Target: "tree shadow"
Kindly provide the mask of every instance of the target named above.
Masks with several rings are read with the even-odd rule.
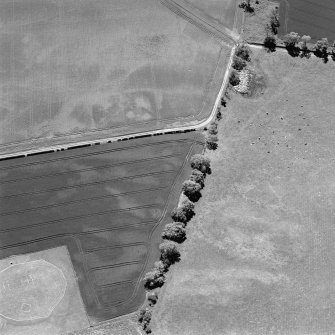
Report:
[[[296,46],[287,46],[286,48],[288,52],[288,54],[292,57],[298,57],[300,53],[300,48]]]

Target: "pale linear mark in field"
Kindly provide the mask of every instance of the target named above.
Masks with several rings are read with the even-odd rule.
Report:
[[[60,294],[57,298],[56,302],[50,312],[50,316],[51,315],[53,311],[57,306],[63,298],[65,295],[66,290],[67,286],[67,281],[65,276],[63,272],[60,268],[53,264],[44,260],[45,259],[40,259],[36,260],[22,263],[19,263],[13,264],[6,268],[1,271],[0,270],[0,274],[6,271],[10,268],[15,266],[22,265],[29,263],[34,263],[39,262],[37,263],[43,262],[47,263],[53,267],[60,273],[63,278],[64,282],[64,288],[62,294]],[[3,318],[11,320],[14,321],[19,321],[21,320],[14,319],[4,315],[0,313],[0,316],[5,317]],[[44,317],[31,317],[30,320],[35,320],[44,319]]]
[[[98,196],[93,197],[74,200],[65,202],[61,202],[54,204],[35,207],[32,207],[20,210],[0,213],[0,216],[7,216],[25,213],[28,212],[39,210],[43,210],[62,206],[66,205],[79,203],[87,201],[97,200],[101,200],[116,197],[133,194],[144,193],[146,192],[162,190],[167,188],[170,186],[160,186],[162,187],[148,188],[139,190],[120,193],[108,195]]]

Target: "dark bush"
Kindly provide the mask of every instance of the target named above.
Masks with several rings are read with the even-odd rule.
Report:
[[[270,23],[271,29],[274,34],[277,34],[278,30],[279,26],[280,28],[280,23],[278,17],[278,11],[274,9],[273,9],[271,13],[270,19]]]
[[[235,55],[236,56],[244,60],[245,61],[249,61],[251,60],[250,55],[251,55],[251,51],[249,47],[245,44],[242,44],[238,46],[236,50]]]
[[[217,135],[213,135],[209,134],[206,137],[206,147],[210,150],[216,150],[218,146],[218,139]]]
[[[230,75],[229,82],[232,86],[235,86],[239,85],[240,81],[239,75],[238,75],[237,71],[233,70]]]
[[[217,109],[216,117],[217,121],[220,121],[222,118],[222,113],[220,108]]]
[[[151,306],[156,304],[158,300],[158,296],[157,292],[153,291],[151,292],[147,295],[147,299],[149,303],[150,307]]]
[[[269,35],[269,36],[266,37],[264,41],[264,47],[268,49],[269,51],[274,52],[276,49],[276,40],[274,36]]]
[[[186,232],[183,224],[174,223],[170,223],[165,226],[165,227],[162,234],[162,238],[165,239],[177,242],[177,243],[181,243],[185,241],[186,237]]]
[[[239,71],[245,68],[247,65],[246,61],[239,57],[235,56],[234,57],[233,61],[232,66],[234,69]]]
[[[196,154],[191,157],[190,162],[192,169],[196,169],[200,171],[206,175],[207,174],[211,174],[210,161],[211,160],[207,157],[201,154]]]
[[[165,264],[169,265],[174,264],[174,263],[179,261],[180,259],[180,253],[178,249],[178,245],[176,242],[170,241],[164,241],[164,242],[160,244],[159,248],[161,253],[161,259]]]
[[[226,101],[224,97],[221,97],[221,106],[226,107]]]

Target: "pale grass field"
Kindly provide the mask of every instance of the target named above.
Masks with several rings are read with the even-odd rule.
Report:
[[[166,335],[227,335],[266,335],[271,334],[286,335],[331,334],[335,328],[335,247],[334,210],[335,206],[334,115],[335,95],[334,76],[335,64],[332,60],[326,64],[312,56],[310,60],[289,57],[285,51],[268,54],[261,50],[256,50],[253,57],[255,65],[263,75],[266,86],[252,98],[246,98],[233,94],[227,108],[223,109],[224,117],[219,126],[219,149],[211,154],[213,174],[207,178],[202,198],[196,207],[197,216],[189,224],[187,230],[188,238],[182,247],[182,260],[172,270],[153,314],[152,324],[153,334]]]

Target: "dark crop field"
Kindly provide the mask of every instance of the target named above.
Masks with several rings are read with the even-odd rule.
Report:
[[[298,33],[301,35],[310,35],[314,40],[326,37],[331,41],[335,39],[335,0],[282,0],[280,3],[280,20],[281,26],[279,31],[281,35],[293,31]]]
[[[178,202],[181,182],[189,175],[188,158],[202,149],[202,141],[197,133],[187,133],[152,137],[91,147],[0,162],[0,259],[13,255],[28,253],[65,245],[69,250],[76,274],[79,280],[79,286],[91,324],[134,311],[143,302],[144,290],[140,281],[143,275],[158,258],[161,228],[169,218],[170,209]]]

